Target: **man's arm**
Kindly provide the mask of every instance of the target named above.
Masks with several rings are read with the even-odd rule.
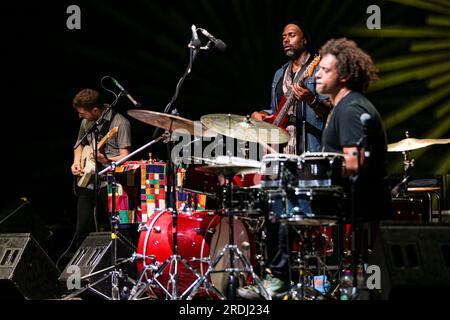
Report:
[[[98,156],[98,161],[104,165],[108,165],[112,162],[116,162],[128,155],[130,152],[129,148],[122,148],[120,149],[119,150],[119,155],[117,156],[107,157],[103,152],[99,152],[97,158]]]
[[[80,144],[74,151],[74,158],[73,163],[71,167],[71,170],[73,175],[80,175],[82,172],[81,164],[81,160],[83,148],[84,147]]]
[[[354,147],[345,147],[343,148],[343,152],[345,159],[345,165],[343,175],[346,177],[350,176],[354,174],[358,171],[358,168],[363,168],[363,167],[365,163],[364,153],[364,149],[363,147],[360,151],[360,163],[358,167],[358,157],[357,148],[356,146]]]

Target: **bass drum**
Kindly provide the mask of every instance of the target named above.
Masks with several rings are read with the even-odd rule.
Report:
[[[188,262],[201,276],[205,274],[209,267],[209,261],[213,261],[220,253],[229,240],[229,217],[217,214],[212,211],[195,211],[193,212],[181,212],[178,216],[178,254]],[[145,269],[143,280],[151,279],[154,271],[162,265],[173,253],[172,212],[168,211],[163,211],[154,214],[142,229],[139,239],[137,253],[147,258],[138,260],[137,268],[140,275]],[[245,223],[239,220],[234,220],[234,240],[247,260],[254,266],[254,253],[255,247],[251,238],[251,234],[247,230]],[[178,292],[180,296],[198,277],[180,261],[178,261]],[[228,277],[228,273],[211,273],[208,282],[225,296]],[[173,266],[167,266],[157,280],[171,293],[169,272],[174,274]],[[214,291],[203,285],[195,296],[205,298],[219,298]],[[149,295],[158,298],[166,298],[162,288],[152,285],[148,291]],[[229,256],[228,251],[216,266],[215,270],[221,270],[229,266]],[[234,267],[243,268],[242,263],[237,261]]]

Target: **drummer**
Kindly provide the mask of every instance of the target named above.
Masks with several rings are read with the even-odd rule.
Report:
[[[321,48],[320,53],[322,57],[316,77],[316,88],[319,93],[329,96],[334,107],[328,117],[322,138],[323,151],[343,153],[346,158],[344,176],[350,176],[358,172],[360,173],[355,189],[356,210],[357,218],[364,221],[377,220],[388,216],[389,212],[390,194],[387,176],[386,163],[386,154],[387,150],[386,133],[380,116],[377,110],[362,92],[366,90],[373,81],[377,79],[376,69],[370,56],[357,46],[355,42],[344,38],[330,40]],[[358,166],[358,153],[357,143],[365,136],[360,154],[361,160]]]

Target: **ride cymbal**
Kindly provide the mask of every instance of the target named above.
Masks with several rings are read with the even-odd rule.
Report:
[[[234,138],[246,141],[267,144],[281,144],[286,143],[289,139],[289,135],[285,130],[266,122],[254,119],[249,116],[245,116],[229,114],[222,114],[219,113],[215,114],[209,114],[201,117],[201,121],[204,126],[220,134]]]

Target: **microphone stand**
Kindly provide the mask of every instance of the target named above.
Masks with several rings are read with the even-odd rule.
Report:
[[[167,169],[167,179],[168,183],[166,197],[169,210],[172,209],[172,220],[173,254],[160,266],[146,266],[140,275],[138,283],[131,292],[129,299],[136,299],[145,291],[147,287],[154,283],[163,290],[167,297],[172,300],[179,300],[184,296],[178,294],[178,261],[180,260],[189,270],[195,274],[197,278],[200,278],[200,274],[182,257],[178,253],[178,216],[176,200],[176,165],[171,158],[172,150],[171,135],[167,141],[167,150],[168,154]],[[191,72],[193,63],[200,49],[201,50],[206,50],[210,49],[211,41],[204,47],[197,45],[192,41],[187,45],[190,49],[189,63],[182,76],[178,82],[173,97],[167,105],[163,113],[173,114],[173,104],[178,96],[180,88],[186,78]],[[156,279],[163,273],[167,266],[170,268],[169,273],[170,277],[171,293]],[[139,287],[142,279],[145,275],[149,267],[152,270],[153,278],[142,287]],[[157,127],[153,133],[153,137],[158,136],[161,129]],[[169,127],[168,134],[170,135],[172,130]],[[173,274],[170,273],[173,264]]]
[[[357,186],[360,180],[361,172],[362,168],[361,163],[361,150],[362,146],[366,146],[368,139],[366,131],[364,131],[363,135],[357,143],[356,145],[357,149],[357,167],[356,171],[350,178],[351,205],[351,270],[353,275],[352,284],[355,291],[357,287],[357,268],[358,264],[359,254],[356,242],[356,234],[361,231],[359,223],[356,218],[356,192]],[[353,299],[354,297],[350,298]]]
[[[118,228],[119,216],[116,210],[116,203],[115,199],[116,193],[116,189],[115,168],[136,154],[147,148],[166,137],[166,134],[165,134],[153,140],[116,162],[113,162],[107,167],[98,173],[99,176],[111,171],[112,183],[112,201],[111,234],[111,248],[112,266],[95,272],[82,277],[83,280],[103,273],[111,270],[113,270],[93,283],[89,284],[84,288],[82,288],[71,294],[64,299],[66,299],[74,297],[88,289],[102,297],[111,300],[116,300],[120,299],[120,294],[118,285],[119,283],[118,279],[124,275],[121,270],[117,271],[117,266],[127,262],[133,262],[137,257],[136,255],[121,262],[117,263],[117,237],[121,235],[118,234]],[[94,286],[110,277],[111,275],[111,282],[112,296],[110,297],[97,290]]]

